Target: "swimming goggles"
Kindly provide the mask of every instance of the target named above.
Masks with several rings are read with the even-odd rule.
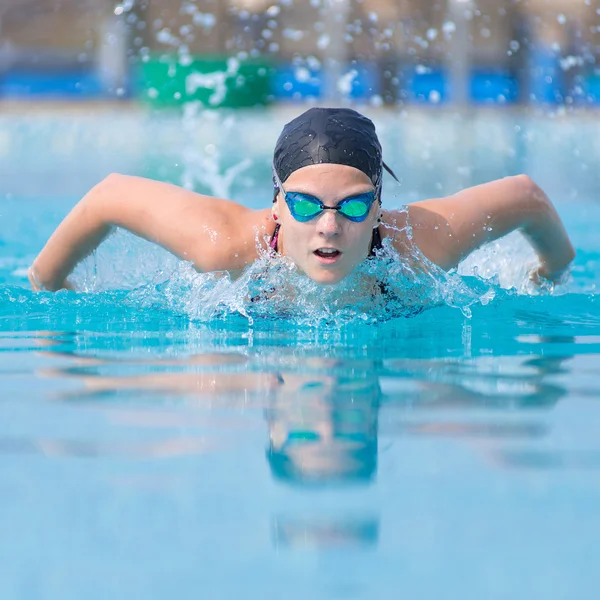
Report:
[[[311,195],[300,192],[286,192],[275,169],[273,169],[275,183],[283,195],[287,205],[294,219],[300,222],[307,222],[320,215],[326,210],[333,210],[337,211],[344,217],[353,222],[361,222],[365,221],[376,198],[375,190],[349,197],[344,199],[336,205],[331,207],[325,205],[317,198]]]

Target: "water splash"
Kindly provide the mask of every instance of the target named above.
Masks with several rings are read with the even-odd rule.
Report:
[[[377,256],[364,261],[352,274],[336,285],[320,285],[303,275],[289,259],[266,251],[235,280],[227,272],[197,273],[190,263],[181,262],[167,252],[121,231],[76,270],[76,288],[90,293],[113,289],[129,289],[128,303],[144,308],[155,308],[171,312],[198,322],[205,322],[240,317],[252,322],[256,320],[286,320],[300,326],[348,322],[372,323],[402,317],[413,317],[430,308],[440,306],[456,308],[469,318],[474,304],[489,304],[504,287],[511,294],[536,295],[561,295],[572,290],[570,285],[560,286],[555,291],[536,288],[528,275],[537,262],[534,252],[522,236],[515,233],[482,248],[467,258],[455,272],[446,272],[429,261],[413,243],[406,255],[398,254],[387,238]]]
[[[190,264],[182,263],[165,283],[140,288],[131,293],[129,299],[143,307],[156,306],[187,315],[190,319],[205,322],[241,315],[251,322],[258,320],[285,320],[298,326],[310,326],[358,322],[373,323],[401,317],[413,317],[431,307],[444,305],[460,309],[465,316],[470,316],[470,307],[477,302],[485,304],[495,297],[494,287],[476,277],[464,278],[456,274],[448,274],[422,257],[417,261],[412,257],[402,257],[392,247],[388,240],[384,240],[383,247],[376,256],[365,261],[351,274],[336,285],[320,285],[301,273],[289,259],[266,251],[235,280],[227,273],[197,273]]]

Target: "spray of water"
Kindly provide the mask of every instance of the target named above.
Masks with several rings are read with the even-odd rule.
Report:
[[[386,239],[375,257],[365,260],[353,273],[337,284],[323,286],[306,277],[288,258],[266,251],[236,279],[225,273],[197,273],[189,263],[181,263],[166,281],[137,289],[130,294],[130,300],[144,306],[163,307],[186,315],[191,319],[205,322],[238,314],[250,320],[285,320],[300,326],[312,326],[319,323],[374,322],[401,317],[413,317],[430,308],[443,305],[457,308],[470,317],[470,307],[477,302],[485,304],[495,297],[495,286],[476,276],[462,277],[456,273],[447,273],[427,260],[415,247],[409,256],[400,256]]]

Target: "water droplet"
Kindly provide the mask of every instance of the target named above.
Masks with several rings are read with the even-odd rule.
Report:
[[[370,99],[370,104],[375,107],[379,107],[383,106],[383,99],[380,95],[376,94],[374,94]]]
[[[324,50],[329,46],[330,42],[330,36],[327,34],[322,34],[318,39],[317,43],[317,47],[321,50]]]
[[[436,39],[438,35],[438,30],[434,28],[431,28],[427,30],[426,36],[429,41],[432,41]]]
[[[452,21],[446,21],[443,25],[442,29],[445,35],[450,35],[456,31],[456,26],[454,22]]]
[[[284,38],[294,41],[298,41],[303,39],[305,34],[303,31],[296,29],[289,28],[285,28],[282,33]]]
[[[441,96],[440,92],[436,90],[432,90],[429,94],[429,101],[434,104],[438,104],[441,100]]]

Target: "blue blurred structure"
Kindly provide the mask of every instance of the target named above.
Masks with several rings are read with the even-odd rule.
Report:
[[[530,49],[529,60],[529,101],[546,104],[559,104],[564,102],[566,96],[565,81],[564,73],[560,65],[560,56],[550,48],[536,45]]]
[[[600,13],[591,2],[558,0],[552,4],[506,0],[369,0],[343,0],[345,10],[336,12],[323,3],[256,0],[231,0],[227,3],[210,0],[125,0],[120,3],[101,0],[1,0],[0,11],[0,98],[66,99],[75,100],[141,97],[151,103],[165,90],[159,101],[161,106],[182,104],[182,93],[169,99],[167,82],[145,80],[147,60],[164,62],[173,73],[192,64],[232,59],[241,65],[263,61],[268,69],[270,94],[264,96],[273,102],[331,101],[383,104],[443,104],[466,102],[477,105],[505,105],[524,104],[592,106],[600,104]],[[566,5],[573,7],[573,15],[556,12]],[[227,94],[235,94],[241,84],[228,88]],[[233,101],[224,103],[229,106],[249,105]],[[214,92],[216,80],[205,83]],[[257,105],[266,101],[257,95]]]
[[[51,99],[86,99],[104,97],[105,91],[98,75],[92,71],[86,70],[57,71],[21,69],[13,69],[4,73],[0,80],[0,97]]]
[[[475,103],[482,104],[513,104],[518,101],[520,92],[520,84],[517,78],[509,72],[499,71],[494,72],[478,70],[474,70],[471,78],[470,93],[471,100]]]
[[[275,66],[271,87],[273,98],[277,100],[300,101],[314,99],[323,99],[325,93],[324,70],[320,67],[316,68],[305,65],[283,64]],[[366,101],[382,94],[382,79],[380,69],[376,63],[361,61],[352,61],[343,74],[337,85],[343,96],[351,100]]]
[[[405,67],[400,71],[401,93],[401,98],[409,102],[426,103],[430,103],[437,104],[441,102],[445,102],[448,98],[448,84],[446,74],[441,68],[431,68],[419,67],[415,68]]]
[[[447,72],[443,68],[401,67],[398,73],[398,101],[422,104],[436,104],[448,102],[451,96],[451,86]],[[304,65],[300,67],[285,63],[275,69],[272,84],[272,93],[277,100],[306,100],[323,98],[323,77],[320,70],[312,70]],[[508,72],[476,69],[471,73],[469,95],[471,102],[478,104],[513,104],[519,101],[520,83],[517,77]],[[348,99],[365,101],[377,96],[384,96],[383,81],[377,64],[363,62],[351,65],[345,75],[351,80],[347,95]]]

